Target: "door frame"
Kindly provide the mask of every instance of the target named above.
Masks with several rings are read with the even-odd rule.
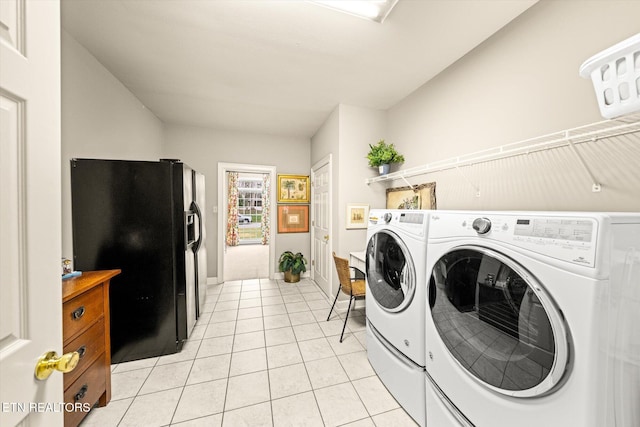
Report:
[[[218,230],[217,265],[217,272],[218,282],[222,283],[224,279],[225,234],[226,236],[225,225],[227,222],[226,201],[228,200],[228,191],[226,183],[226,173],[231,171],[236,172],[267,174],[270,175],[272,189],[270,202],[269,243],[269,279],[274,279],[275,271],[275,228],[276,224],[274,220],[277,210],[276,200],[273,189],[277,182],[276,167],[272,166],[247,164],[218,162],[218,217],[217,226]]]
[[[315,174],[318,169],[328,165],[328,169],[329,180],[328,185],[329,189],[328,194],[328,225],[330,238],[328,245],[330,256],[335,248],[333,238],[334,235],[333,230],[333,169],[332,154],[328,154],[313,165],[311,169],[311,183],[315,182]],[[311,184],[310,217],[311,230],[310,241],[310,257],[312,261],[316,259],[314,240],[315,242],[315,228],[314,226],[317,214],[315,209],[314,198],[314,186]],[[334,275],[333,272],[327,276],[329,293],[328,298],[331,298],[334,293]],[[311,279],[315,281],[314,267],[310,269]],[[327,257],[328,262],[332,259],[331,256]]]

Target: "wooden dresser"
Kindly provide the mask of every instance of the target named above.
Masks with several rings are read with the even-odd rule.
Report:
[[[109,316],[109,291],[110,279],[119,274],[122,270],[106,270],[102,271],[88,271],[79,276],[62,281],[63,295],[63,353],[76,351],[81,355],[76,369],[64,375],[64,402],[75,404],[86,404],[104,406],[111,400],[111,360]],[[88,413],[76,410],[75,412],[65,412],[64,423],[65,427],[76,427]]]

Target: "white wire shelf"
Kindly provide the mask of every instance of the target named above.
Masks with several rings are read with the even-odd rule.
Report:
[[[409,177],[447,170],[526,154],[541,151],[570,146],[571,147],[586,142],[640,132],[640,112],[610,120],[601,121],[590,124],[500,146],[413,167],[387,174],[366,179],[365,184],[401,179],[405,180]],[[577,152],[576,154],[587,170],[589,169]],[[594,178],[594,191],[600,191],[595,189],[596,183]]]

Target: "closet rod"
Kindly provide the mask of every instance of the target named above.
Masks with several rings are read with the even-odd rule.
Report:
[[[491,161],[498,160],[535,152],[570,146],[600,139],[620,136],[633,133],[640,132],[640,114],[635,114],[617,119],[604,121],[542,136],[483,150],[466,155],[458,156],[402,170],[385,175],[366,179],[365,184],[398,179],[405,179],[409,177],[430,173]]]

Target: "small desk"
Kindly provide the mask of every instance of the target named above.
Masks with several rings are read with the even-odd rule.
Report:
[[[362,274],[366,275],[366,258],[365,251],[361,251],[359,252],[350,252],[349,257],[349,266],[359,270]],[[351,269],[353,274],[355,278],[363,278],[358,272]],[[366,307],[366,297],[362,300],[365,307]],[[354,308],[355,310],[355,303]]]
[[[350,252],[349,261],[349,265],[357,269],[366,274],[366,258],[365,251],[358,252]]]

